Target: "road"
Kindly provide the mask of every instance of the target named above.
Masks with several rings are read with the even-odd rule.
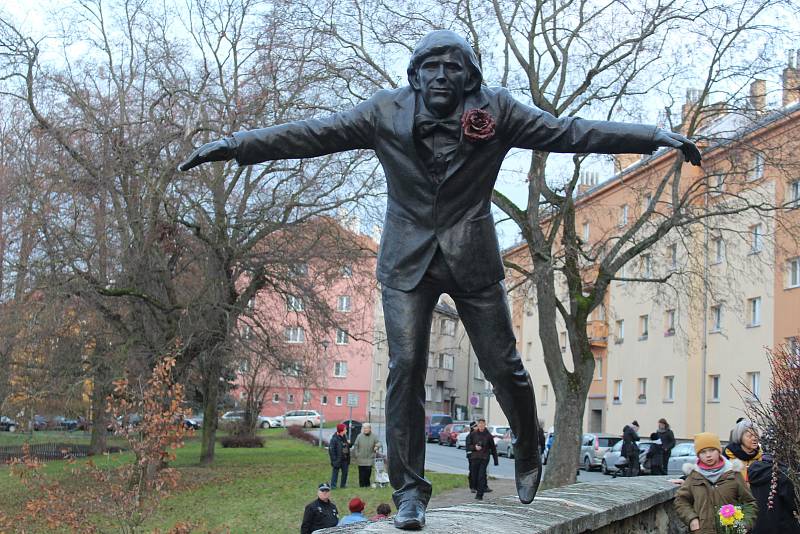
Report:
[[[454,447],[445,447],[433,442],[426,445],[426,454],[425,469],[432,471],[446,473],[467,475],[468,471],[465,451]],[[499,466],[494,466],[491,462],[487,471],[490,477],[514,479],[514,460],[503,457],[499,457]],[[585,482],[601,480],[606,480],[610,478],[596,471],[591,472],[579,471],[578,482]],[[334,432],[334,429],[323,429],[323,439],[328,441]],[[380,437],[385,449],[385,442],[380,432],[381,428],[377,424],[374,428]],[[311,433],[317,437],[319,429],[314,429]]]

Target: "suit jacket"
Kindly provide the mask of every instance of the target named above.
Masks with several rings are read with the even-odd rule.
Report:
[[[300,121],[235,134],[237,163],[244,165],[279,159],[311,157],[354,149],[373,149],[385,172],[388,190],[387,209],[377,268],[378,280],[387,287],[408,291],[418,285],[438,247],[460,287],[466,291],[478,290],[503,279],[504,272],[491,211],[491,195],[504,157],[511,148],[523,148],[554,152],[598,153],[652,153],[658,146],[652,141],[658,128],[642,125],[588,120],[572,117],[557,118],[540,109],[517,102],[506,89],[483,87],[465,97],[464,109],[484,109],[495,118],[496,134],[489,140],[472,141],[463,137],[443,179],[435,184],[416,150],[413,135],[416,93],[410,86],[393,90],[382,90],[353,109],[324,118]]]

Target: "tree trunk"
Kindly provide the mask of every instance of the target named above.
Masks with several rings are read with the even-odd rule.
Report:
[[[210,465],[214,461],[216,433],[218,425],[217,420],[218,413],[219,381],[221,373],[216,364],[213,362],[206,369],[202,385],[203,391],[204,413],[201,443],[200,461],[201,465]],[[214,355],[209,355],[210,358],[214,358]]]
[[[110,380],[111,376],[110,367],[104,359],[108,356],[95,348],[93,355],[94,360],[93,364],[92,391],[91,435],[89,449],[89,455],[96,455],[106,452],[109,415],[106,411],[106,400],[112,391]]]
[[[565,388],[561,391],[555,389],[556,402],[554,427],[555,429],[554,440],[548,459],[542,483],[542,489],[558,487],[574,483],[576,479],[579,457],[583,419],[586,399],[586,395],[573,388]]]

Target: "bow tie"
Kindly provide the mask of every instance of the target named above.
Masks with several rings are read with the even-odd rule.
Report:
[[[425,137],[432,135],[437,129],[443,132],[451,135],[457,138],[460,137],[461,129],[461,124],[459,119],[440,119],[424,113],[420,113],[415,116],[415,127],[420,136]]]

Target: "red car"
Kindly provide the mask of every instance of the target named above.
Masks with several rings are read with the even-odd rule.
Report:
[[[439,444],[446,446],[455,446],[457,441],[458,434],[465,431],[469,428],[469,421],[462,421],[460,422],[456,422],[446,425],[439,435]]]

